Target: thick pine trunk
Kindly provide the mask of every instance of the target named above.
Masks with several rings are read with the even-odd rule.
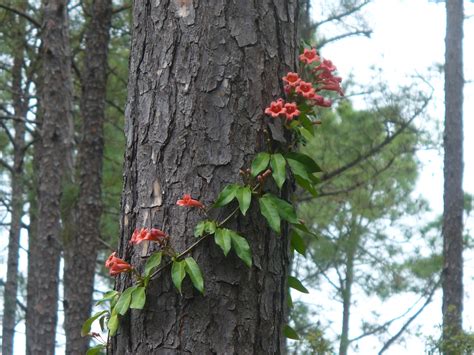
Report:
[[[462,187],[463,175],[463,125],[462,121],[463,99],[463,52],[462,48],[463,30],[463,0],[447,0],[446,4],[447,14],[445,68],[445,119],[444,148],[445,152],[444,161],[444,179],[443,250],[444,261],[442,286],[443,290],[443,336],[445,349],[444,354],[459,354],[454,337],[462,335],[463,287],[463,241],[462,237],[463,225],[463,191]]]
[[[71,103],[72,95],[70,68],[71,69],[67,21],[67,0],[51,0],[43,2],[43,22],[41,35],[42,43],[42,74],[43,82],[41,88],[42,125],[40,134],[41,140],[38,155],[39,159],[38,170],[38,210],[35,240],[30,244],[29,259],[30,264],[28,278],[28,306],[26,324],[27,354],[53,354],[55,346],[55,335],[57,319],[58,286],[59,280],[59,264],[61,247],[60,234],[60,200],[62,188],[63,173],[66,167],[67,152],[71,149],[72,135]]]
[[[101,0],[90,3],[87,13],[91,16],[87,23],[84,65],[82,76],[82,96],[80,105],[82,120],[82,137],[78,148],[79,196],[75,212],[75,223],[82,228],[73,229],[72,239],[65,241],[64,248],[65,263],[64,278],[64,306],[65,314],[66,354],[84,354],[87,350],[89,338],[81,336],[80,331],[85,320],[89,317],[93,299],[94,277],[98,245],[97,239],[100,234],[101,200],[101,183],[104,140],[103,131],[107,74],[107,59],[112,10],[110,0]]]
[[[18,263],[20,243],[21,221],[23,214],[24,201],[23,200],[23,164],[25,152],[25,122],[20,118],[26,118],[27,110],[27,104],[22,85],[22,69],[24,62],[24,31],[25,27],[24,20],[18,19],[18,43],[22,43],[15,50],[12,71],[12,85],[14,114],[18,119],[15,120],[13,125],[15,130],[14,141],[13,165],[11,173],[11,218],[9,234],[7,274],[4,292],[4,303],[2,329],[2,354],[6,355],[13,354],[13,348],[16,319],[16,306],[18,286]]]
[[[133,247],[128,244],[134,228],[157,226],[169,233],[175,249],[182,250],[193,241],[193,229],[199,218],[199,212],[176,206],[176,202],[186,192],[209,205],[223,185],[239,181],[239,169],[247,167],[256,152],[265,149],[263,108],[282,93],[281,76],[289,69],[296,69],[296,24],[297,2],[281,0],[267,1],[202,2],[187,0],[153,2],[149,0],[134,2],[133,30],[128,102],[125,131],[127,139],[124,188],[122,202],[122,231],[119,254],[127,260],[142,264],[142,246]],[[134,311],[122,319],[118,334],[112,340],[112,354],[173,354],[182,353],[205,354],[247,354],[282,353],[285,340],[282,333],[285,316],[286,280],[289,260],[286,236],[278,237],[271,233],[260,215],[254,208],[247,219],[234,221],[232,225],[250,241],[254,264],[249,270],[232,252],[226,259],[212,240],[208,240],[192,254],[202,269],[205,280],[205,295],[199,295],[186,280],[181,296],[172,285],[168,269],[150,284],[144,311]],[[120,277],[116,285],[119,290],[130,285],[130,278]]]

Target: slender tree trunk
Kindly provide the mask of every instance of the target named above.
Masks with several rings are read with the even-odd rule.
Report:
[[[464,79],[463,74],[463,52],[462,48],[463,30],[463,0],[447,0],[446,4],[447,16],[445,66],[445,119],[444,148],[445,152],[444,161],[444,179],[443,250],[444,261],[442,286],[443,290],[443,326],[444,354],[460,354],[456,344],[456,336],[462,336],[463,286],[463,241],[462,237],[463,225],[463,191],[462,187],[463,175],[463,125],[462,120]]]
[[[339,355],[347,355],[349,344],[349,335],[350,315],[352,292],[352,287],[354,280],[354,266],[355,256],[357,249],[359,240],[357,232],[352,228],[354,232],[349,236],[349,244],[347,247],[347,261],[346,266],[345,279],[342,288],[343,312],[342,327],[339,351]]]
[[[73,239],[66,241],[64,246],[65,264],[64,278],[66,349],[66,354],[84,354],[87,350],[89,338],[80,336],[80,332],[83,324],[90,314],[93,296],[95,267],[98,245],[97,238],[100,234],[101,200],[101,185],[103,150],[103,130],[107,74],[107,59],[112,10],[111,5],[111,0],[101,0],[90,3],[88,13],[91,17],[87,25],[84,64],[84,70],[82,74],[82,85],[81,114],[83,119],[82,136],[78,151],[78,163],[80,192],[75,212],[77,225],[82,226],[73,231]]]
[[[42,42],[42,74],[43,82],[41,90],[42,124],[39,157],[37,235],[29,254],[28,297],[28,305],[26,325],[27,354],[53,354],[55,347],[55,335],[57,319],[58,286],[59,280],[59,264],[61,247],[60,236],[60,201],[64,170],[66,166],[67,152],[71,149],[72,139],[72,124],[71,105],[72,95],[67,15],[67,0],[43,0],[43,20],[41,36]]]
[[[119,255],[140,264],[144,246],[132,247],[128,242],[135,228],[157,225],[171,235],[171,243],[179,251],[193,241],[193,229],[199,218],[198,211],[176,207],[176,202],[185,192],[209,205],[224,185],[239,180],[239,169],[247,167],[256,152],[265,149],[263,108],[282,93],[281,78],[285,71],[296,67],[296,1],[267,1],[201,2],[189,0],[154,1],[134,1],[133,33],[125,133],[127,138],[124,188],[122,202],[122,230]],[[286,236],[278,237],[271,233],[260,215],[253,209],[246,220],[237,220],[232,223],[250,242],[254,263],[250,270],[231,252],[226,259],[211,239],[193,253],[203,272],[206,290],[204,295],[198,294],[186,280],[181,297],[172,285],[168,269],[149,285],[145,309],[122,318],[118,335],[112,339],[111,354],[171,354],[182,353],[205,354],[281,354],[285,339],[282,333],[285,316],[286,283],[288,264],[288,240]],[[130,278],[118,277],[117,289],[130,285]]]
[[[15,131],[14,140],[14,150],[13,165],[11,173],[11,221],[9,235],[8,254],[7,275],[4,294],[4,303],[2,329],[2,354],[6,355],[13,354],[13,348],[16,319],[16,306],[18,286],[18,263],[20,243],[21,221],[23,214],[23,164],[25,152],[25,122],[21,120],[14,120],[13,126]],[[27,108],[27,102],[23,91],[22,82],[22,69],[24,62],[25,25],[24,20],[19,18],[18,23],[17,43],[20,43],[15,50],[12,71],[12,84],[14,115],[18,118],[26,118]]]

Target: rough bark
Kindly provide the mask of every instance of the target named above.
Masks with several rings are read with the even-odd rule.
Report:
[[[296,24],[297,2],[278,0],[269,1],[203,2],[189,0],[160,1],[135,1],[127,112],[125,132],[127,139],[119,255],[140,264],[144,246],[132,247],[128,243],[134,228],[157,225],[171,235],[172,245],[179,251],[191,243],[194,225],[200,217],[197,211],[176,207],[176,202],[185,192],[209,204],[225,184],[238,181],[239,169],[248,166],[256,151],[265,149],[263,108],[282,93],[281,78],[285,71],[296,67]],[[134,311],[122,319],[118,335],[112,339],[111,352],[115,354],[173,354],[182,353],[205,354],[246,354],[281,353],[284,345],[282,330],[285,319],[286,280],[289,260],[286,236],[278,237],[272,233],[254,208],[246,220],[233,221],[233,226],[248,238],[253,254],[254,265],[249,269],[231,252],[226,259],[212,240],[208,240],[192,254],[204,273],[206,290],[203,296],[193,289],[188,280],[184,283],[182,297],[172,286],[168,269],[150,284],[144,311]],[[118,290],[130,285],[130,279],[124,276],[117,279]]]
[[[13,349],[16,320],[16,306],[18,286],[18,263],[20,243],[21,221],[23,214],[23,164],[25,152],[25,122],[17,119],[13,121],[13,127],[15,132],[14,137],[13,165],[11,173],[11,218],[9,234],[7,271],[4,293],[4,301],[2,331],[2,354],[6,355],[13,354]],[[28,104],[25,97],[22,85],[22,69],[24,62],[24,40],[25,25],[23,19],[18,19],[17,33],[14,34],[18,36],[15,42],[20,43],[15,50],[12,71],[12,86],[14,114],[17,118],[26,118]]]
[[[462,188],[463,174],[463,125],[462,121],[463,99],[463,51],[462,47],[463,31],[463,0],[447,0],[446,5],[447,15],[445,65],[445,100],[444,165],[444,202],[443,225],[443,251],[444,261],[442,286],[443,290],[443,336],[445,348],[444,354],[456,354],[460,351],[453,345],[456,341],[455,337],[462,335],[463,287],[463,242],[462,238],[463,224],[463,192]]]
[[[112,10],[110,0],[91,1],[87,12],[90,16],[86,25],[84,67],[81,77],[82,87],[82,94],[80,106],[82,119],[82,135],[78,149],[79,195],[75,211],[75,223],[82,228],[74,228],[71,240],[64,240],[64,255],[65,259],[64,280],[64,299],[66,343],[66,354],[84,354],[87,350],[89,338],[81,336],[80,331],[85,320],[89,317],[92,305],[95,267],[98,247],[97,238],[100,234],[100,221],[102,209],[101,202],[101,183],[104,140],[103,131],[107,74],[107,59]]]
[[[39,161],[38,170],[38,210],[36,235],[29,252],[29,264],[26,330],[27,354],[53,354],[55,346],[55,334],[57,319],[58,285],[59,281],[59,264],[61,247],[60,236],[60,202],[63,174],[66,165],[67,152],[71,149],[72,139],[72,122],[71,107],[72,93],[70,69],[70,58],[66,0],[45,0],[42,5],[43,17],[41,36],[42,76],[43,80],[41,90],[42,125],[40,134],[41,142],[38,154]]]

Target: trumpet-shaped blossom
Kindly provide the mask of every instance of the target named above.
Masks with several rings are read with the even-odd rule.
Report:
[[[278,116],[286,114],[286,110],[284,106],[284,101],[281,99],[276,100],[278,101],[274,101],[270,103],[270,106],[265,109],[265,114],[272,116],[274,118],[278,117]]]
[[[189,207],[193,207],[204,208],[204,205],[199,201],[191,198],[191,195],[187,194],[184,194],[182,198],[183,199],[179,199],[176,204],[179,206]]]
[[[316,93],[312,99],[315,105],[323,107],[331,107],[332,103],[333,102],[329,99],[324,98],[324,97],[317,94]]]
[[[321,64],[316,67],[315,67],[313,71],[319,71],[321,70],[331,72],[335,71],[337,69],[336,66],[333,65],[332,61],[324,59],[321,63]]]
[[[301,80],[298,74],[293,72],[288,72],[287,75],[282,78],[290,87],[295,87],[299,84]]]
[[[320,60],[320,57],[317,55],[316,50],[315,48],[311,49],[304,49],[304,51],[299,57],[300,61],[307,64],[311,64],[312,63]]]
[[[315,94],[315,90],[310,82],[301,81],[297,87],[296,89],[296,93],[308,99],[311,99]]]
[[[116,256],[116,252],[113,252],[108,258],[105,263],[106,268],[108,268],[110,276],[115,276],[121,273],[126,272],[133,270],[133,267],[128,263],[121,259]]]
[[[146,228],[142,228],[141,230],[136,229],[133,234],[131,239],[128,243],[134,244],[138,244],[142,242],[143,241],[151,241],[159,243],[161,245],[165,245],[168,239],[168,236],[162,231],[158,229],[154,228],[148,229]]]
[[[293,103],[286,103],[285,106],[286,114],[286,118],[287,120],[291,120],[295,117],[299,115],[300,115],[301,112],[299,111],[297,106],[295,102],[291,102]]]

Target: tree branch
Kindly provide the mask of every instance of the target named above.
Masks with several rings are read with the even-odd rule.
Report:
[[[9,6],[4,4],[0,4],[0,8],[2,8],[6,10],[14,13],[26,19],[36,27],[39,28],[41,28],[41,24],[35,19],[29,15],[17,9],[10,7]]]

